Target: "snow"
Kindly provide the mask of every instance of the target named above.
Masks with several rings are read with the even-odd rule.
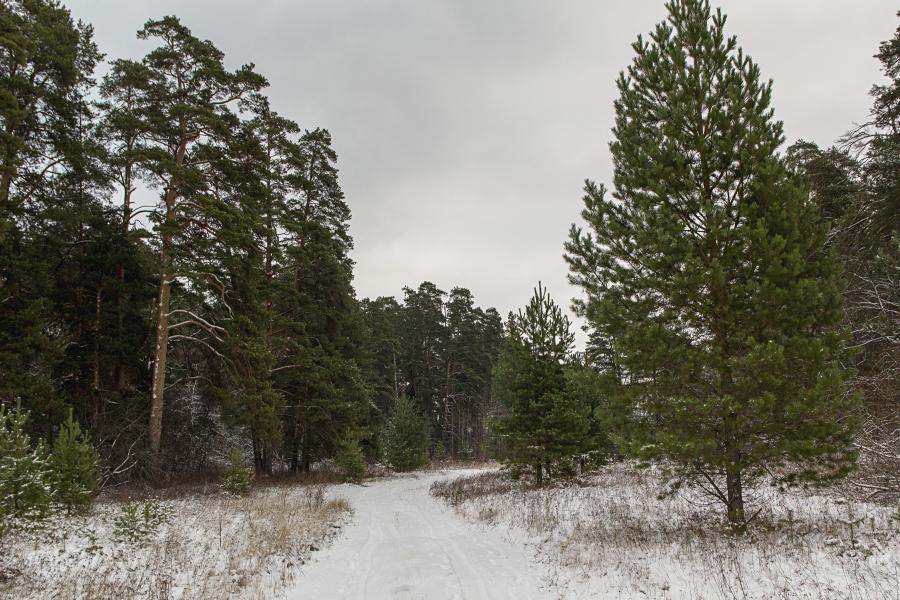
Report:
[[[294,587],[286,596],[292,600],[365,600],[396,598],[439,600],[545,599],[549,596],[542,582],[543,570],[535,565],[529,550],[499,529],[486,528],[467,522],[428,493],[433,481],[476,471],[449,473],[444,470],[369,482],[361,486],[349,485],[340,486],[335,493],[349,500],[354,512],[353,521],[345,526],[340,536],[296,577]]]
[[[754,504],[764,509],[745,536],[730,536],[725,530],[719,506],[688,494],[658,499],[665,483],[651,471],[642,471],[626,464],[611,466],[581,486],[527,489],[494,475],[483,475],[476,489],[458,495],[456,509],[462,518],[500,532],[532,549],[534,558],[545,565],[546,581],[553,597],[572,599],[618,598],[709,599],[900,599],[900,514],[894,508],[857,502],[845,498],[799,492],[783,494],[768,486],[752,490]]]
[[[900,600],[900,513],[896,508],[863,503],[823,492],[782,494],[769,487],[753,490],[755,505],[764,508],[746,536],[733,537],[724,530],[720,507],[688,495],[658,499],[664,483],[656,474],[624,464],[611,466],[581,485],[528,489],[491,470],[436,471],[372,480],[362,485],[277,487],[255,490],[245,499],[216,494],[161,501],[171,518],[148,543],[135,545],[116,541],[114,527],[122,505],[111,501],[99,502],[88,515],[54,516],[43,532],[18,532],[0,542],[0,597],[31,598],[131,597],[140,598],[286,598],[292,600],[432,599],[436,600],[547,599],[798,599]],[[436,481],[446,496],[433,497],[429,490]]]
[[[160,510],[170,517],[144,543],[130,543],[117,539],[115,523],[122,513],[121,501],[99,500],[88,514],[67,516],[56,512],[40,529],[11,531],[0,542],[0,598],[32,599],[59,598],[165,598],[170,600],[207,599],[271,598],[283,593],[300,566],[332,537],[346,515],[345,504],[317,486],[286,486],[256,489],[247,497],[233,497],[222,494],[198,495],[160,501]]]

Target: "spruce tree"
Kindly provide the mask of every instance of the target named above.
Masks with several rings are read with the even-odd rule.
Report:
[[[724,504],[729,521],[739,529],[745,524],[744,486],[767,471],[779,478],[818,479],[842,475],[852,466],[855,398],[844,391],[844,339],[838,328],[842,315],[840,270],[826,242],[827,230],[801,181],[790,174],[776,151],[783,140],[781,123],[772,118],[770,82],[761,81],[759,69],[725,32],[725,16],[703,0],[671,0],[668,19],[656,27],[649,40],[640,36],[633,46],[636,57],[619,79],[613,132],[614,192],[610,199],[603,187],[587,182],[583,215],[588,229],[573,226],[566,249],[572,282],[582,287],[588,299],[579,308],[587,319],[613,341],[615,360],[625,377],[613,396],[622,416],[620,438],[623,448],[641,459],[669,461],[679,467],[675,477],[695,482]]]
[[[380,297],[373,300],[366,298],[361,301],[361,307],[365,328],[366,336],[363,350],[364,354],[362,364],[367,383],[371,391],[372,410],[370,414],[369,425],[374,433],[367,441],[367,455],[374,457],[380,454],[380,433],[385,426],[394,402],[394,398],[398,396],[404,381],[401,346],[404,329],[401,317],[401,307],[394,297]]]
[[[586,449],[589,427],[589,409],[580,394],[572,394],[567,388],[565,369],[574,340],[568,318],[539,283],[529,304],[508,320],[508,339],[494,374],[496,393],[508,412],[499,425],[500,433],[505,437],[509,454],[506,461],[517,471],[530,468],[536,484],[541,485],[545,476],[572,475],[576,459]]]
[[[340,470],[345,481],[353,483],[360,483],[366,474],[366,460],[361,446],[355,435],[348,433],[342,441],[335,457],[335,463]]]
[[[49,461],[51,472],[54,499],[67,507],[68,512],[74,507],[87,505],[96,495],[100,484],[99,456],[91,441],[89,434],[82,432],[78,422],[73,419],[70,411],[68,418],[62,425],[53,446]]]
[[[413,400],[401,394],[395,401],[393,409],[384,431],[382,445],[386,462],[398,471],[410,471],[422,466],[428,461],[429,430],[427,421],[418,410]]]

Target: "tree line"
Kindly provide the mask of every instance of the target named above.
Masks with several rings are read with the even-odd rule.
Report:
[[[496,372],[496,391],[511,412],[499,427],[509,446],[509,463],[539,483],[548,476],[567,476],[584,469],[586,459],[608,460],[624,456],[662,468],[674,490],[688,484],[722,505],[732,527],[741,531],[753,517],[745,501],[762,478],[781,485],[830,482],[854,472],[854,483],[871,497],[894,498],[898,493],[898,395],[900,275],[900,162],[900,29],[877,53],[888,83],[872,87],[872,117],[828,150],[800,140],[782,153],[783,128],[771,109],[772,84],[725,30],[726,16],[704,0],[671,0],[667,19],[633,44],[634,60],[619,76],[611,152],[614,166],[612,188],[586,181],[582,224],[573,225],[564,249],[572,283],[584,290],[574,309],[587,321],[589,338],[584,354],[573,354],[570,324],[540,285],[528,307],[508,319],[509,335]]]
[[[0,404],[29,413],[26,427],[33,440],[52,440],[71,412],[98,447],[108,477],[161,476],[208,468],[234,446],[248,449],[258,473],[302,470],[357,445],[371,461],[380,457],[383,430],[398,396],[408,397],[427,422],[431,453],[456,457],[483,457],[485,416],[490,407],[490,374],[503,326],[497,311],[477,308],[470,291],[455,287],[448,295],[429,282],[405,291],[402,304],[391,298],[358,301],[353,286],[351,213],[340,186],[336,155],[327,129],[305,129],[275,111],[264,93],[268,83],[252,63],[228,70],[223,53],[172,16],[148,21],[136,35],[148,48],[142,59],[109,59],[102,78],[95,75],[105,59],[93,41],[93,30],[54,0],[14,0],[0,6],[3,37],[0,72]]]

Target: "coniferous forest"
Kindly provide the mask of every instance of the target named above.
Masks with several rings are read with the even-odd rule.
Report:
[[[745,534],[759,514],[757,489],[840,489],[860,500],[894,507],[900,495],[900,33],[871,43],[885,78],[871,87],[871,114],[828,147],[787,138],[772,105],[773,83],[728,32],[725,15],[703,0],[670,0],[666,19],[632,44],[632,60],[618,76],[610,150],[614,173],[608,184],[585,181],[583,207],[560,250],[579,294],[572,305],[588,340],[580,349],[559,290],[548,290],[534,273],[534,295],[508,316],[480,304],[464,280],[448,290],[426,281],[388,297],[359,298],[354,287],[352,199],[341,190],[340,164],[327,123],[297,123],[276,111],[266,94],[269,82],[252,62],[233,69],[223,52],[173,15],[148,20],[136,35],[146,52],[138,60],[107,56],[94,40],[93,29],[56,0],[3,0],[0,4],[0,540],[52,515],[82,513],[102,492],[138,486],[160,490],[194,478],[215,478],[229,495],[244,496],[263,483],[329,469],[344,481],[363,482],[378,468],[410,472],[430,465],[503,463],[504,480],[431,488],[456,506],[521,484],[526,491],[586,481],[623,465],[654,470],[669,496],[684,489],[714,508],[729,536]],[[132,505],[115,525],[136,539],[172,518],[160,504],[143,504],[144,529],[126,527]],[[328,507],[304,496],[309,512]]]
[[[2,312],[0,326],[0,391],[5,407],[27,411],[30,437],[52,440],[69,413],[91,434],[107,478],[168,476],[208,468],[231,446],[251,449],[257,473],[310,468],[311,463],[334,456],[343,443],[360,444],[370,460],[379,457],[382,431],[397,397],[410,396],[428,423],[430,451],[454,457],[484,457],[486,417],[491,412],[491,372],[503,335],[502,319],[495,310],[477,308],[473,294],[461,286],[446,292],[426,282],[397,298],[357,299],[352,284],[350,209],[340,187],[337,156],[327,129],[306,129],[275,112],[265,95],[266,81],[250,64],[230,72],[214,44],[197,38],[175,16],[149,21],[137,35],[149,48],[142,61],[109,59],[109,70],[99,81],[94,77],[102,55],[92,40],[92,30],[55,2],[24,2],[3,5],[5,26],[2,196]],[[136,204],[136,192],[150,189],[157,200],[151,204]]]

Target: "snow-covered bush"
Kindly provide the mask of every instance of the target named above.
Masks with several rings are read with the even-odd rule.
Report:
[[[122,505],[120,514],[115,518],[113,536],[116,541],[135,544],[143,543],[156,534],[160,526],[172,519],[172,510],[155,498],[148,498],[142,502],[130,501]]]
[[[253,470],[245,466],[243,460],[240,450],[236,448],[232,448],[229,453],[229,466],[224,475],[221,486],[225,492],[235,495],[243,495],[248,492],[253,478]]]
[[[10,519],[14,518],[29,521],[37,520],[45,516],[49,509],[52,495],[51,480],[47,449],[41,440],[34,447],[24,429],[29,415],[17,406],[16,410],[10,412],[0,405],[0,534],[5,529]]]
[[[89,434],[82,432],[77,422],[73,419],[71,410],[67,419],[63,424],[54,444],[50,458],[51,476],[54,500],[66,506],[70,512],[72,507],[88,505],[98,492],[100,480],[99,469],[99,455],[91,442]]]

